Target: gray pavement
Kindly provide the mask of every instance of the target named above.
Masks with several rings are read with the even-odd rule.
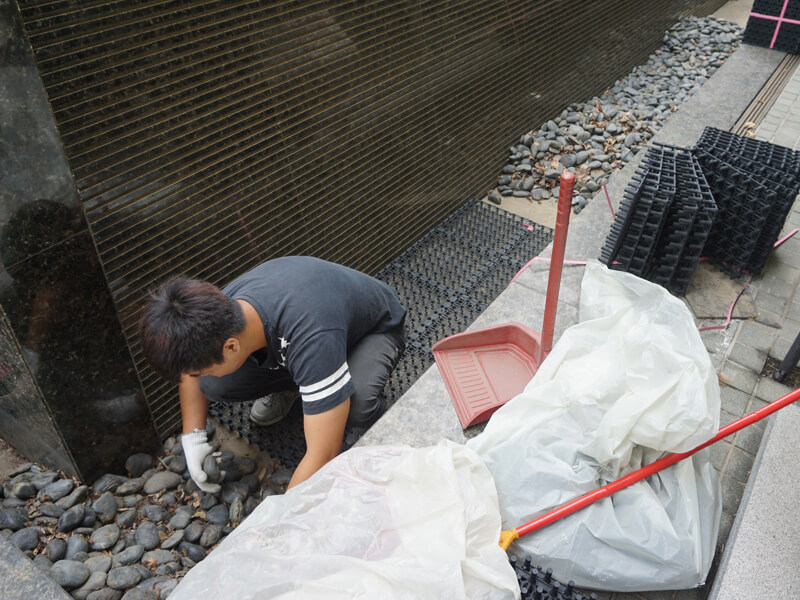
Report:
[[[800,296],[795,297],[800,265],[800,233],[774,250],[762,273],[751,282],[741,296],[729,327],[701,334],[721,381],[722,426],[790,392],[790,388],[760,375],[768,355],[781,359],[800,329]],[[712,461],[720,476],[723,492],[723,514],[719,532],[719,586],[730,573],[737,570],[736,559],[773,563],[771,570],[764,565],[751,570],[778,587],[786,574],[795,572],[800,553],[800,543],[776,546],[789,553],[784,557],[765,550],[757,561],[746,542],[749,530],[738,526],[735,545],[728,544],[730,532],[749,510],[751,519],[791,517],[791,512],[769,511],[760,516],[759,509],[765,495],[751,490],[775,461],[761,459],[757,477],[749,477],[763,438],[778,447],[767,456],[779,455],[792,427],[781,427],[765,438],[766,422],[759,422],[712,446]],[[742,45],[680,111],[676,112],[652,141],[691,147],[707,125],[730,130],[786,55],[766,49]],[[439,370],[434,364],[360,441],[359,445],[397,443],[423,446],[437,443],[442,437],[461,443],[471,434],[462,430]],[[547,281],[547,262],[533,263],[469,328],[473,329],[515,320],[540,332]],[[730,306],[741,290],[745,280],[733,281],[710,266],[701,264],[685,300],[700,326],[724,324]],[[566,256],[568,260],[595,259],[613,221],[602,192],[570,224]],[[797,148],[800,141],[800,80],[797,73],[756,132],[761,139]],[[579,318],[577,309],[583,268],[565,266],[556,322],[556,337]],[[709,596],[711,584],[698,589],[633,594],[601,593],[600,599],[645,598],[651,600],[685,600]],[[643,153],[612,177],[607,186],[615,208]],[[772,598],[754,577],[736,580],[748,598]],[[796,202],[782,235],[800,225],[800,205]],[[800,480],[800,467],[786,466],[776,478]],[[731,549],[740,543],[743,549],[738,554]],[[780,532],[783,525],[774,522],[774,530]],[[735,598],[724,592],[719,599]],[[550,247],[541,255],[549,256]]]

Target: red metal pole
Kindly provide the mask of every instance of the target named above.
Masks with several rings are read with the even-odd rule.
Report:
[[[567,170],[561,173],[559,195],[547,290],[541,338],[541,354],[539,362],[543,361],[552,349],[556,313],[561,279],[570,214],[575,175]]]
[[[687,452],[670,454],[617,480],[561,506],[515,529],[518,538],[554,522],[600,499],[608,496],[618,491],[650,476],[694,454],[704,448],[764,418],[786,406],[800,399],[800,387],[781,398],[721,428],[717,434],[706,442]]]

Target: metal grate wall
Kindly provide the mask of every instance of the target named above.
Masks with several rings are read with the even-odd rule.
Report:
[[[684,14],[709,14],[725,0],[547,0],[353,1],[19,0],[19,6],[94,238],[159,431],[165,436],[180,424],[174,390],[146,367],[138,350],[137,319],[145,289],[170,274],[183,272],[221,284],[269,257],[290,254],[311,254],[374,273],[471,196],[481,195],[504,164],[506,148],[520,135],[558,113],[566,105],[601,92],[657,48],[665,30]]]

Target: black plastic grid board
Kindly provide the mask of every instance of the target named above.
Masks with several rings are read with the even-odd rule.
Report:
[[[788,174],[796,178],[800,173],[800,153],[789,148],[761,140],[739,135],[734,133],[707,126],[695,146],[696,150],[703,150],[722,159],[727,160],[738,157],[748,158],[759,170],[761,165],[776,170],[772,173],[780,173],[783,178]]]
[[[522,559],[513,554],[508,558],[515,571],[521,594],[521,600],[597,600],[597,594],[593,592],[587,595],[575,589],[573,581],[569,581],[565,584],[554,578],[552,569],[533,565],[529,555]]]
[[[476,199],[470,199],[374,276],[394,287],[408,312],[406,317],[407,347],[383,391],[389,407],[434,363],[431,346],[440,339],[465,330],[502,291],[518,271],[532,258],[538,255],[552,240],[552,230]],[[263,428],[252,425],[249,420],[250,402],[237,403],[211,403],[210,414],[267,452],[287,468],[295,468],[305,451],[300,403],[296,403],[287,417],[275,425]],[[345,447],[354,444],[362,432],[347,431]]]
[[[754,177],[740,169],[703,151],[696,151],[697,158],[706,177],[718,207],[718,211],[703,253],[735,278],[749,271],[753,255],[755,251],[768,216],[776,199],[775,191],[764,186],[759,178]]]
[[[789,53],[800,53],[800,0],[755,0],[743,35],[743,42],[750,44],[770,48]]]

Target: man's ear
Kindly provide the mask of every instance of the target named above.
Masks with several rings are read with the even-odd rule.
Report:
[[[238,353],[240,349],[240,342],[236,337],[232,337],[227,339],[224,343],[223,347],[223,351],[226,351],[234,353]]]

